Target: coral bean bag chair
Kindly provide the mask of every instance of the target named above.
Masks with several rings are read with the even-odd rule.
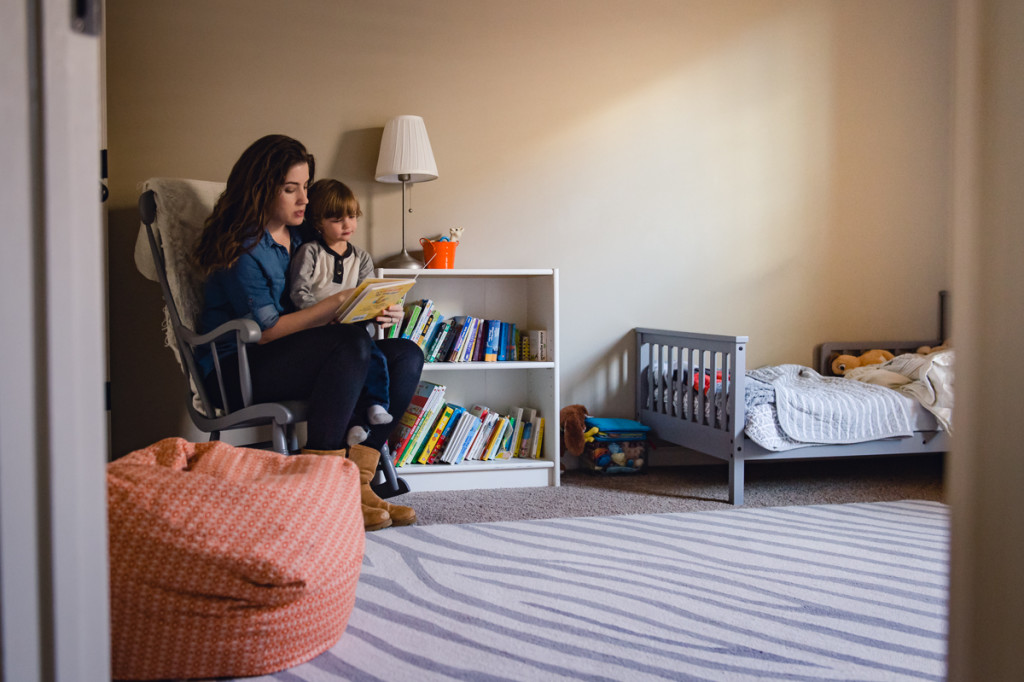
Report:
[[[334,645],[343,634],[353,607],[365,542],[360,503],[358,468],[345,458],[307,455],[290,456],[231,446],[222,442],[194,443],[172,437],[108,463],[112,664],[115,679],[149,679],[252,676],[276,672],[309,660]]]

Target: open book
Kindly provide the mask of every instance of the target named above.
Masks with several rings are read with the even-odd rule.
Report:
[[[402,304],[405,296],[415,283],[415,279],[368,278],[359,285],[345,302],[339,310],[337,320],[342,323],[354,323],[369,320],[373,320],[380,314],[382,310],[392,305]]]

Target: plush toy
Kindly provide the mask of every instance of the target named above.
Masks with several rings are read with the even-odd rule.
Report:
[[[560,423],[564,450],[577,456],[583,453],[586,443],[586,426],[585,419],[588,415],[587,407],[578,404],[564,406],[560,411]]]
[[[924,355],[948,349],[952,347],[951,341],[948,339],[938,346],[922,346],[916,349],[916,353]]]
[[[832,362],[831,366],[833,374],[837,376],[843,376],[848,370],[858,367],[875,364],[880,364],[894,358],[893,354],[888,351],[876,349],[865,351],[865,352],[858,356],[846,355],[838,355]]]

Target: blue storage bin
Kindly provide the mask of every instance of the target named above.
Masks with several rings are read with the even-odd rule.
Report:
[[[582,467],[598,473],[611,474],[638,473],[646,471],[648,456],[648,433],[650,428],[634,420],[619,418],[586,417],[586,431],[596,426],[599,430],[586,445],[579,461]]]

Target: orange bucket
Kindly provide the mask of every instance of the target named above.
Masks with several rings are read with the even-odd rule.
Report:
[[[459,242],[445,241],[431,241],[422,237],[419,241],[423,248],[424,252],[425,267],[431,269],[450,269],[454,268],[454,261],[456,249]]]

